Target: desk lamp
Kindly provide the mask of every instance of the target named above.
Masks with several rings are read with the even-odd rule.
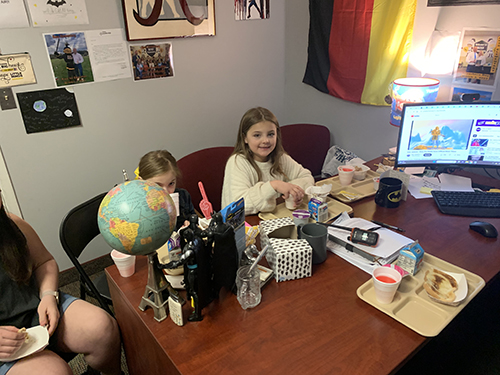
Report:
[[[432,78],[400,78],[393,81],[392,88],[392,98],[390,124],[396,126],[400,126],[401,116],[404,103],[436,102],[440,81]]]

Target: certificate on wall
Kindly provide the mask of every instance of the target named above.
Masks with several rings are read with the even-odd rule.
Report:
[[[35,27],[54,26],[67,25],[88,24],[89,22],[85,0],[49,0],[45,1],[35,0],[27,0],[28,8],[30,13],[33,26]]]
[[[29,23],[26,11],[23,0],[0,0],[0,29],[7,28],[14,28],[29,27]]]
[[[36,83],[36,80],[33,69],[30,56],[28,53],[19,53],[21,54],[0,55],[0,87],[9,87]]]

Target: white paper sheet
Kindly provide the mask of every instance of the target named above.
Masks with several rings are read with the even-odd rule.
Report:
[[[470,178],[466,177],[447,174],[442,173],[438,176],[441,183],[441,190],[446,191],[468,191],[473,192],[472,183]]]
[[[33,26],[36,27],[87,24],[89,23],[85,0],[70,0],[72,1],[56,0],[41,1],[37,0],[27,0],[28,9],[30,13]]]
[[[124,29],[110,29],[108,30],[90,30],[85,32],[89,48],[89,52],[92,63],[94,78],[96,82],[126,78],[131,77],[130,57],[130,53],[126,43]]]
[[[0,29],[9,28],[14,28],[29,27],[29,23],[26,11],[23,0],[2,0],[0,3]]]

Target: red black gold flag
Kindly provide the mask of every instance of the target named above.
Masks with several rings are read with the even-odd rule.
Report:
[[[303,82],[333,96],[349,101],[375,105],[385,105],[384,98],[388,93],[390,83],[395,79],[406,77],[417,0],[309,0],[310,23],[307,67]]]

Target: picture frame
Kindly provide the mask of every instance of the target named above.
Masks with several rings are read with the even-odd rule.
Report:
[[[215,35],[215,11],[214,0],[122,0],[127,40],[132,41],[183,37],[204,36],[211,36]]]
[[[428,0],[427,5],[429,7],[451,6],[470,5],[481,5],[500,4],[500,0]]]

